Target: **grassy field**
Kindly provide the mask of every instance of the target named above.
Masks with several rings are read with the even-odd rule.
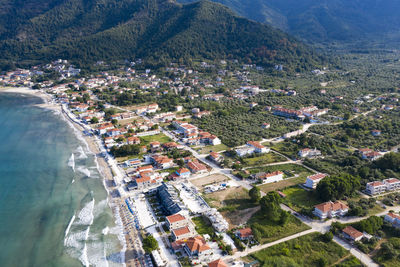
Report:
[[[214,230],[209,219],[203,216],[199,216],[199,217],[192,218],[192,220],[195,225],[196,231],[201,235],[207,234],[211,236],[216,232]]]
[[[283,162],[287,159],[275,153],[267,153],[257,157],[251,158],[247,158],[243,159],[243,165],[246,167],[258,166],[266,164],[274,163],[279,162]]]
[[[294,234],[310,229],[311,228],[304,224],[302,222],[292,215],[289,215],[289,219],[284,225],[280,225],[279,222],[273,221],[266,217],[261,210],[252,216],[252,217],[249,221],[250,226],[251,224],[252,229],[259,232],[259,239],[260,243],[269,243]]]
[[[211,152],[209,151],[217,152],[224,151],[228,149],[228,146],[227,146],[223,144],[219,144],[221,145],[210,146],[206,146],[199,149],[199,153],[202,154],[208,154]]]
[[[296,157],[298,152],[301,148],[296,144],[292,142],[285,141],[285,142],[276,143],[270,148],[281,153],[282,154],[287,156],[291,158],[295,158]]]
[[[220,174],[215,174],[193,180],[190,182],[201,190],[207,185],[219,183],[230,180],[230,178],[224,175]]]
[[[342,259],[345,261],[349,252],[332,241],[327,242],[323,241],[321,233],[312,233],[268,248],[257,252],[251,255],[251,258],[259,261],[261,266],[331,266],[335,264],[340,263]],[[353,267],[358,265],[349,265]]]
[[[299,187],[295,186],[286,189],[282,191],[286,196],[283,201],[284,203],[293,209],[299,212],[303,207],[308,208],[310,208],[322,202],[316,197],[314,192],[312,191],[307,191]]]
[[[150,143],[150,142],[157,141],[161,143],[171,142],[172,140],[164,134],[160,133],[160,134],[148,136],[140,137],[141,141],[141,145],[146,145]]]
[[[241,187],[234,188],[229,188],[225,190],[208,194],[205,197],[210,206],[215,207],[220,211],[223,216],[228,222],[230,224],[230,228],[236,227],[242,224],[246,224],[253,214],[259,210],[256,204],[252,203],[249,197],[247,190]]]
[[[233,188],[229,188],[225,190],[205,195],[210,205],[218,209],[229,210],[233,210],[231,211],[250,208],[255,206],[255,204],[251,202],[249,195],[247,190],[241,187],[237,187]]]
[[[300,165],[296,164],[288,163],[289,164],[284,164],[260,167],[247,169],[251,174],[254,174],[260,172],[268,172],[266,173],[277,171],[281,171],[285,173],[285,177],[292,177],[296,175],[296,174],[300,176],[301,175],[305,177],[314,173]]]

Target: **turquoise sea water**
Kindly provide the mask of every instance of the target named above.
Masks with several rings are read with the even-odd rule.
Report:
[[[95,157],[88,150],[85,144],[75,135],[74,131],[60,115],[48,110],[35,107],[34,104],[42,103],[40,98],[18,94],[0,93],[0,266],[120,266],[122,248],[117,236],[121,231],[114,221],[102,180],[96,166]]]

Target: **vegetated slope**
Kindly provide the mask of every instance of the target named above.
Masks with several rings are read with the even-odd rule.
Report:
[[[12,60],[30,62],[49,60],[59,57],[73,60],[82,63],[87,63],[99,60],[114,60],[138,57],[155,62],[167,63],[170,59],[185,61],[196,59],[236,58],[243,61],[271,66],[275,64],[284,64],[287,70],[304,70],[322,63],[323,58],[315,53],[311,49],[284,33],[271,27],[237,16],[227,8],[219,4],[203,1],[187,5],[183,5],[167,0],[58,0],[62,1],[49,9],[43,9],[37,14],[29,13],[29,19],[16,18],[20,23],[15,28],[16,30],[0,36],[0,59],[4,61]]]
[[[363,38],[372,38],[376,39],[383,38],[393,35],[400,35],[398,31],[400,24],[400,1],[396,0],[255,0],[251,1],[245,0],[212,0],[232,8],[239,14],[246,17],[263,23],[267,23],[309,41],[321,42],[330,41],[353,41]],[[192,2],[196,0],[178,0],[181,2]]]

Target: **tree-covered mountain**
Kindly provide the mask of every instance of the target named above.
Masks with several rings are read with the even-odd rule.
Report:
[[[86,63],[101,60],[112,60],[138,58],[145,58],[149,61],[165,63],[171,60],[189,61],[195,59],[235,58],[248,62],[272,66],[276,64],[284,64],[287,69],[306,69],[321,63],[321,57],[306,46],[284,33],[269,26],[237,16],[225,6],[207,1],[202,1],[185,5],[179,4],[172,0],[4,0],[0,0],[0,13],[5,15],[0,21],[0,58],[3,62],[16,61],[34,62],[60,58],[70,59],[76,62]],[[31,6],[41,6],[32,10]]]
[[[388,37],[394,35],[399,35],[400,17],[400,0],[250,0],[212,0],[221,3],[235,10],[237,13],[250,19],[269,24],[288,32],[305,40],[320,42],[331,41],[351,41],[370,38],[378,39]],[[192,2],[196,0],[178,0],[181,2]]]

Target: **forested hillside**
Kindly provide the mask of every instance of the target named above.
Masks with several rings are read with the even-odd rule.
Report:
[[[396,0],[254,0],[250,1],[246,0],[212,0],[233,8],[237,13],[250,19],[269,24],[309,41],[317,42],[336,41],[355,41],[361,38],[378,40],[384,38],[395,37],[399,37],[398,30],[400,23],[400,1]],[[197,0],[178,0],[181,2],[193,2]]]
[[[137,58],[146,58],[150,62],[165,64],[172,59],[185,62],[196,59],[236,58],[245,62],[271,66],[284,63],[286,70],[297,70],[308,69],[321,64],[322,58],[306,46],[284,33],[271,27],[239,17],[222,5],[206,1],[185,5],[178,4],[174,1],[162,0],[61,0],[57,1],[41,0],[29,0],[33,2],[47,2],[41,9],[29,12],[22,11],[30,6],[17,0],[9,1],[12,9],[17,7],[21,9],[15,17],[4,18],[5,21],[19,21],[17,26],[0,25],[4,29],[0,37],[0,58],[3,62],[16,61],[34,62],[59,58],[65,58],[80,63],[86,63],[101,60],[113,60]],[[3,7],[0,11],[4,13],[8,9]]]

